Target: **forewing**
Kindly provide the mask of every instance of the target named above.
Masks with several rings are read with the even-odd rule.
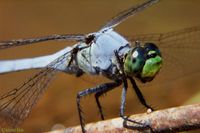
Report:
[[[110,28],[108,27],[112,28],[116,26],[125,20],[129,18],[129,17],[134,15],[142,11],[148,7],[158,2],[160,0],[147,0],[147,1],[139,5],[135,6],[132,7],[126,10],[125,10],[117,15],[108,22],[106,23],[102,29],[106,28]]]
[[[12,126],[12,127],[16,126],[22,122],[28,115],[31,111],[33,107],[34,106],[45,91],[49,83],[58,71],[55,69],[58,67],[62,67],[63,65],[67,66],[69,64],[62,64],[67,62],[65,61],[69,59],[70,53],[68,52],[61,56],[51,63],[45,68],[41,70],[41,71],[25,82],[18,87],[13,89],[10,91],[0,96],[0,125],[3,126]]]
[[[148,42],[154,42],[159,48],[161,52],[163,59],[163,65],[160,72],[156,77],[156,81],[158,80],[167,81],[185,76],[186,75],[198,72],[200,71],[200,60],[199,62],[200,54],[200,26],[188,28],[181,30],[163,34],[155,34],[141,35],[137,35],[130,37],[128,37],[130,41],[131,41],[133,46],[135,41]]]
[[[71,41],[85,41],[85,35],[81,34],[68,34],[64,35],[53,35],[42,37],[35,38],[25,39],[21,39],[6,41],[1,41],[0,44],[0,49],[4,49],[18,46],[31,44],[36,43],[48,41],[53,40]]]

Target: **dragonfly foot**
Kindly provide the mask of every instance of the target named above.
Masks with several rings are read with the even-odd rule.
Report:
[[[143,130],[143,131],[147,129],[151,129],[149,130],[153,131],[150,125],[150,124],[140,121],[134,120],[129,118],[129,116],[123,116],[122,118],[124,119],[123,126],[126,128],[134,130]]]

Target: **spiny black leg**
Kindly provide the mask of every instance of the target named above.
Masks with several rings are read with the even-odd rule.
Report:
[[[120,113],[120,118],[121,116],[124,120],[124,124],[123,122],[124,126],[125,127],[129,128],[129,127],[126,123],[127,121],[138,124],[140,126],[145,127],[147,126],[143,124],[143,123],[132,120],[128,118],[129,117],[124,115],[124,114],[126,102],[126,98],[127,90],[128,87],[127,80],[122,81],[124,82],[123,87],[121,100]]]
[[[134,89],[139,99],[139,100],[142,104],[143,105],[147,108],[149,109],[150,108],[153,112],[154,109],[146,103],[146,99],[145,101],[144,97],[141,92],[135,81],[132,77],[127,77],[129,78]]]
[[[77,97],[77,106],[79,117],[81,128],[83,133],[87,132],[86,131],[84,127],[84,118],[82,116],[83,112],[80,105],[80,98],[81,98],[78,94]]]
[[[118,83],[112,86],[114,87],[107,88],[107,90],[99,92],[98,91],[95,95],[96,102],[99,110],[100,115],[102,120],[104,120],[104,117],[102,107],[99,100],[99,97],[111,90],[120,85],[121,83],[121,81],[115,83]]]
[[[126,102],[126,98],[127,90],[128,86],[127,81],[128,80],[124,79],[123,84],[122,94],[121,99],[120,113],[120,117],[121,117],[126,121],[131,121],[132,123],[132,121],[128,119],[128,117],[124,115],[125,108]]]
[[[103,121],[104,119],[104,117],[102,107],[100,103],[99,98],[103,93],[96,93],[95,96],[96,101],[98,109],[99,109],[100,116]]]
[[[83,133],[84,133],[86,132],[84,127],[85,127],[83,115],[82,115],[83,113],[81,109],[80,102],[81,98],[90,94],[94,93],[98,93],[103,92],[109,89],[109,88],[113,88],[120,85],[122,83],[120,82],[113,82],[111,83],[106,83],[99,85],[98,86],[94,88],[90,88],[82,91],[77,94],[77,105],[79,116],[81,126],[82,130]]]
[[[124,80],[124,82],[122,91],[121,102],[120,111],[120,115],[124,120],[125,118],[124,113],[125,109],[126,99],[127,88],[128,88],[127,80]]]

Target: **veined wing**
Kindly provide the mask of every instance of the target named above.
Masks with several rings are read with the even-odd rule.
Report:
[[[154,42],[159,48],[162,54],[163,60],[163,66],[161,69],[161,71],[156,78],[157,79],[166,80],[175,79],[180,77],[186,75],[197,72],[200,72],[200,60],[199,62],[200,54],[200,26],[188,28],[181,30],[167,33],[163,34],[155,34],[141,35],[137,35],[130,37],[128,37],[130,41],[131,41],[133,46],[135,41],[148,42]]]
[[[116,26],[125,20],[129,18],[129,17],[134,15],[142,11],[148,7],[160,1],[158,0],[147,0],[147,1],[137,6],[134,6],[120,13],[109,21],[109,22],[106,23],[102,29],[106,28],[110,28],[108,27],[112,28]]]
[[[12,127],[16,126],[22,122],[27,116],[31,111],[33,107],[45,91],[49,83],[57,72],[56,68],[63,67],[63,65],[67,66],[69,64],[62,64],[67,62],[65,61],[70,59],[69,58],[70,54],[71,51],[64,54],[60,57],[55,60],[51,63],[45,68],[40,71],[40,72],[36,74],[31,78],[19,86],[20,87],[15,88],[0,96],[0,125],[3,126],[12,126]]]
[[[85,35],[83,34],[67,34],[65,35],[53,35],[41,37],[35,38],[25,39],[21,39],[6,41],[1,41],[0,44],[0,49],[4,49],[13,47],[18,46],[31,44],[36,43],[48,41],[53,40],[71,41],[85,41]]]

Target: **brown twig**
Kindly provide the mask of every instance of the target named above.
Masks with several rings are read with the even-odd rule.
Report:
[[[195,105],[190,105],[166,109],[153,112],[149,114],[146,113],[142,114],[133,115],[129,117],[131,119],[138,122],[143,123],[143,125],[139,125],[131,122],[124,122],[122,118],[117,118],[104,121],[101,121],[94,123],[87,124],[86,127],[87,133],[111,133],[133,132],[133,130],[136,132],[145,131],[152,132],[173,132],[191,130],[196,129],[200,129],[200,104],[193,104]],[[79,125],[75,127],[67,128],[63,130],[54,131],[51,133],[81,133],[81,129]],[[123,124],[125,124],[132,129],[130,129],[124,128]]]

